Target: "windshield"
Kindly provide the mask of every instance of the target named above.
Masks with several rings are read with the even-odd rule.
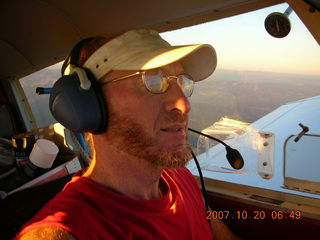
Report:
[[[43,94],[39,95],[35,92],[37,87],[47,88],[51,88],[53,86],[54,82],[58,80],[61,75],[61,63],[59,63],[41,70],[25,77],[20,79],[20,82],[23,89],[27,98],[33,113],[38,128],[45,127],[49,126],[49,125],[57,122],[53,117],[49,109],[49,94]]]
[[[173,45],[182,45],[200,43],[209,43],[216,49],[218,62],[216,71],[207,79],[196,83],[194,92],[191,98],[190,127],[226,141],[230,145],[240,151],[244,160],[244,168],[236,172],[227,161],[224,147],[211,140],[201,137],[196,134],[189,134],[189,143],[193,150],[198,152],[200,165],[206,177],[250,186],[294,193],[283,188],[287,188],[315,193],[315,189],[305,188],[308,183],[304,182],[309,173],[320,171],[318,164],[314,163],[315,158],[311,158],[307,164],[301,156],[307,151],[301,151],[300,157],[294,157],[299,149],[305,146],[304,141],[309,140],[305,136],[293,148],[291,143],[285,144],[291,135],[301,132],[300,122],[309,127],[312,134],[320,135],[318,120],[319,95],[320,91],[320,49],[318,44],[298,17],[293,11],[289,16],[291,27],[291,31],[286,38],[275,38],[268,34],[264,26],[264,22],[267,16],[274,12],[284,13],[288,7],[287,3],[244,14],[174,31],[164,33],[161,35]],[[317,140],[307,146],[313,146],[313,156],[317,155],[316,146]],[[189,167],[196,176],[197,171],[191,160]],[[311,197],[319,198],[319,196],[304,194]],[[306,180],[312,181],[316,178],[310,177]],[[320,182],[316,182],[313,186],[319,186]],[[301,163],[304,167],[302,175],[301,170]],[[310,99],[299,102],[295,102],[303,99]]]
[[[272,7],[216,21],[165,33],[161,35],[172,44],[177,45],[200,43],[209,43],[216,49],[218,60],[217,69],[209,78],[196,84],[193,95],[190,99],[192,106],[190,121],[190,126],[196,129],[201,130],[209,126],[224,116],[251,123],[255,121],[278,107],[289,102],[318,95],[320,91],[320,49],[318,45],[296,14],[292,12],[289,17],[291,24],[291,31],[287,37],[281,39],[270,36],[264,28],[264,20],[271,12],[285,12],[288,6],[287,4],[281,4]]]

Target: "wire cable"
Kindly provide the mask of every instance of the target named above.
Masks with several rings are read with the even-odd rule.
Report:
[[[196,133],[200,135],[204,136],[208,138],[216,141],[220,143],[226,147],[229,146],[221,140],[217,138],[211,136],[198,131],[190,128],[188,128],[188,130]]]
[[[244,161],[239,151],[235,149],[231,148],[231,147],[221,140],[211,136],[198,131],[190,128],[187,129],[200,135],[204,136],[208,138],[216,141],[220,143],[225,146],[226,152],[227,152],[226,157],[230,165],[235,169],[241,169],[244,165]]]
[[[205,204],[206,214],[209,211],[209,207],[207,199],[205,186],[202,173],[199,162],[191,148],[190,149],[191,153],[196,164],[199,174],[201,186],[202,193]],[[210,222],[210,218],[208,218],[208,222],[210,226],[211,225]]]

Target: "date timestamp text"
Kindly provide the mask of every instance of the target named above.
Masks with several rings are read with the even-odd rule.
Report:
[[[302,216],[300,211],[291,211],[287,212],[278,210],[270,211],[259,210],[255,211],[248,211],[244,210],[234,211],[213,211],[209,210],[211,211],[207,211],[207,219],[216,219],[221,220],[228,219],[249,220],[260,220],[267,219],[282,220],[286,219],[297,220],[301,218]]]

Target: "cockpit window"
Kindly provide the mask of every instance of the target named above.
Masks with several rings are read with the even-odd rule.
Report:
[[[192,108],[190,115],[190,126],[199,130],[205,129],[217,121],[224,117],[251,123],[286,103],[318,95],[320,91],[320,47],[296,14],[292,12],[289,16],[291,24],[291,31],[286,38],[275,38],[268,34],[264,26],[264,21],[269,14],[275,12],[284,13],[288,7],[288,4],[281,4],[252,12],[170,32],[163,33],[162,36],[172,44],[177,45],[200,43],[209,43],[216,49],[218,60],[217,68],[211,77],[196,84],[193,95],[190,99]]]
[[[315,150],[304,158],[310,158],[310,162],[306,163],[301,155],[297,156],[297,149],[302,146],[311,136],[316,139],[320,136],[318,120],[320,81],[320,49],[317,42],[296,14],[292,12],[288,17],[291,23],[291,31],[285,38],[276,38],[270,35],[265,28],[265,20],[270,14],[275,12],[284,13],[288,8],[288,4],[280,4],[271,7],[248,13],[174,31],[163,33],[162,37],[175,45],[180,45],[209,43],[216,49],[218,62],[216,71],[207,79],[196,83],[192,97],[190,97],[191,107],[189,127],[217,138],[223,140],[241,153],[244,160],[244,167],[240,170],[236,170],[227,162],[225,148],[213,141],[193,133],[189,133],[189,143],[193,150],[198,153],[199,162],[205,177],[255,187],[291,193],[296,193],[299,186],[300,191],[307,191],[305,185],[300,183],[306,180],[306,175],[314,177],[314,172],[319,172],[319,165],[313,162],[317,152],[316,144],[308,144]],[[293,139],[302,131],[299,122],[309,127],[310,137],[305,136],[297,143],[292,143],[285,145],[289,138]],[[197,176],[197,171],[195,165],[190,161],[189,169]],[[305,196],[316,197],[310,193],[315,189],[309,189]],[[307,181],[320,181],[309,177]],[[277,22],[273,30],[277,31]],[[284,148],[286,156],[284,161]]]
[[[32,110],[38,128],[45,127],[49,125],[57,122],[50,113],[49,108],[49,94],[43,94],[39,95],[35,92],[37,87],[50,88],[52,87],[54,83],[61,75],[60,68],[61,70],[61,63],[53,65],[20,79],[21,86],[23,87],[24,91]]]

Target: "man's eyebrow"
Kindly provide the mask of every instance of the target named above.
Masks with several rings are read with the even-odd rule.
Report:
[[[140,75],[145,71],[136,71],[130,74],[125,74],[122,76],[115,77],[109,80],[105,81],[101,82],[103,81],[98,82],[100,83],[100,85],[104,86],[102,85],[107,85],[109,83],[117,82],[117,81],[129,79]]]
[[[157,69],[159,69],[167,76],[176,76],[186,74],[185,69],[183,68],[180,69],[180,68],[177,70],[183,70],[178,74],[169,74],[169,72],[165,69],[161,67],[159,68]],[[175,68],[174,68],[175,70],[177,69]]]

